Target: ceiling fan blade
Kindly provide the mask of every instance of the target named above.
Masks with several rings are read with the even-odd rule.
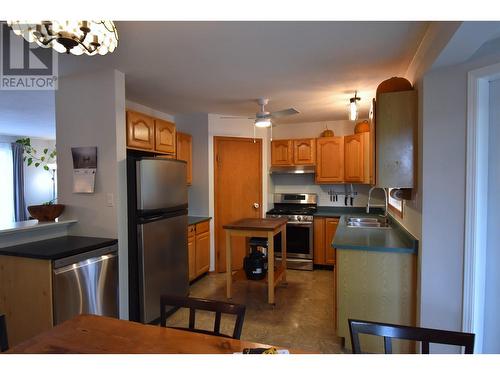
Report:
[[[255,119],[255,117],[238,116],[219,116],[220,119]]]
[[[276,118],[288,116],[293,115],[300,113],[299,111],[294,108],[291,108],[283,110],[270,113],[271,117]]]

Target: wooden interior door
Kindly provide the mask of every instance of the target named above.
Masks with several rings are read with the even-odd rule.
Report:
[[[344,176],[346,182],[363,182],[363,177],[364,173],[362,133],[346,136],[344,137],[345,143],[344,148],[345,154],[344,165]]]
[[[222,225],[244,218],[262,218],[262,141],[258,139],[241,138],[227,137],[214,137],[214,193],[215,215],[214,220],[215,238],[216,272],[226,272],[225,241],[225,232]],[[232,264],[233,270],[241,269],[246,251],[245,246],[245,237],[232,237]]]

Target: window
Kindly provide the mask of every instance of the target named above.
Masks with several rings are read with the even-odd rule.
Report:
[[[389,209],[401,217],[403,217],[403,201],[392,198],[390,194],[393,189],[389,187],[388,192],[388,203]]]
[[[0,175],[2,179],[2,183],[0,185],[0,225],[8,224],[14,221],[14,202],[13,179],[13,162],[12,151],[10,143],[0,143]]]

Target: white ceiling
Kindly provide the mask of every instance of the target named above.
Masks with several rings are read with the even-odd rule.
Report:
[[[404,74],[427,27],[428,22],[117,22],[120,41],[115,53],[104,56],[84,56],[60,55],[59,66],[61,75],[92,71],[99,67],[113,67],[126,74],[127,99],[173,114],[195,112],[204,112],[237,115],[248,115],[256,112],[257,106],[253,100],[261,96],[271,98],[268,110],[274,111],[293,106],[302,113],[280,122],[302,122],[346,119],[348,101],[356,89],[361,99],[361,117],[366,117],[376,86],[385,79]]]

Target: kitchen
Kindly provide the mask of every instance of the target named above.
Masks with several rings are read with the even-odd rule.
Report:
[[[158,324],[160,317],[159,296],[168,293],[236,302],[247,307],[242,339],[313,352],[336,353],[351,352],[348,317],[418,326],[418,262],[420,233],[410,226],[418,199],[418,101],[419,87],[387,70],[379,72],[376,81],[353,87],[336,102],[335,116],[318,118],[303,116],[298,104],[281,99],[250,97],[236,111],[226,104],[226,111],[172,113],[115,67],[109,69],[66,75],[60,80],[54,107],[57,145],[57,201],[66,205],[59,221],[48,225],[34,223],[35,228],[2,230],[2,261],[23,249],[27,259],[43,250],[27,249],[34,239],[44,241],[69,235],[102,239],[99,244],[83,245],[64,253],[64,257],[104,248],[108,249],[95,255],[108,261],[117,257],[110,289],[118,290],[113,313],[90,311],[133,321]],[[77,195],[74,190],[72,147],[97,147],[94,193]],[[8,331],[13,346],[58,323],[52,310],[58,306],[46,301],[45,321],[31,332],[15,332],[25,319],[18,312],[16,325],[11,302],[0,307],[7,310]],[[252,247],[267,258],[267,284],[233,276],[228,267],[235,271],[244,269],[245,257]],[[288,225],[260,228],[234,223],[243,219],[288,219]],[[291,116],[260,128],[257,121],[292,105],[298,120]],[[46,280],[63,253],[43,259]],[[186,315],[179,310],[167,318],[168,326],[185,323]],[[410,29],[420,36],[428,25],[393,25]],[[67,64],[65,73],[78,72],[79,62],[61,59]],[[40,293],[57,296],[49,277]],[[415,352],[416,348],[394,346],[394,351]],[[205,329],[212,323],[202,316],[197,322]],[[308,341],[302,336],[313,329],[318,335]],[[171,255],[155,259],[155,248],[164,255],[166,248]],[[361,342],[370,351],[378,351],[370,341]],[[77,264],[78,259],[61,263],[61,267]],[[328,313],[314,311],[323,303]],[[289,300],[301,295],[300,305]],[[254,237],[266,237],[268,241],[255,242]],[[288,254],[285,268],[280,255]],[[2,285],[13,283],[10,275]],[[288,313],[292,318],[279,320]],[[230,230],[239,237],[230,238]],[[15,294],[16,284],[8,293]],[[28,309],[25,301],[20,310]]]

